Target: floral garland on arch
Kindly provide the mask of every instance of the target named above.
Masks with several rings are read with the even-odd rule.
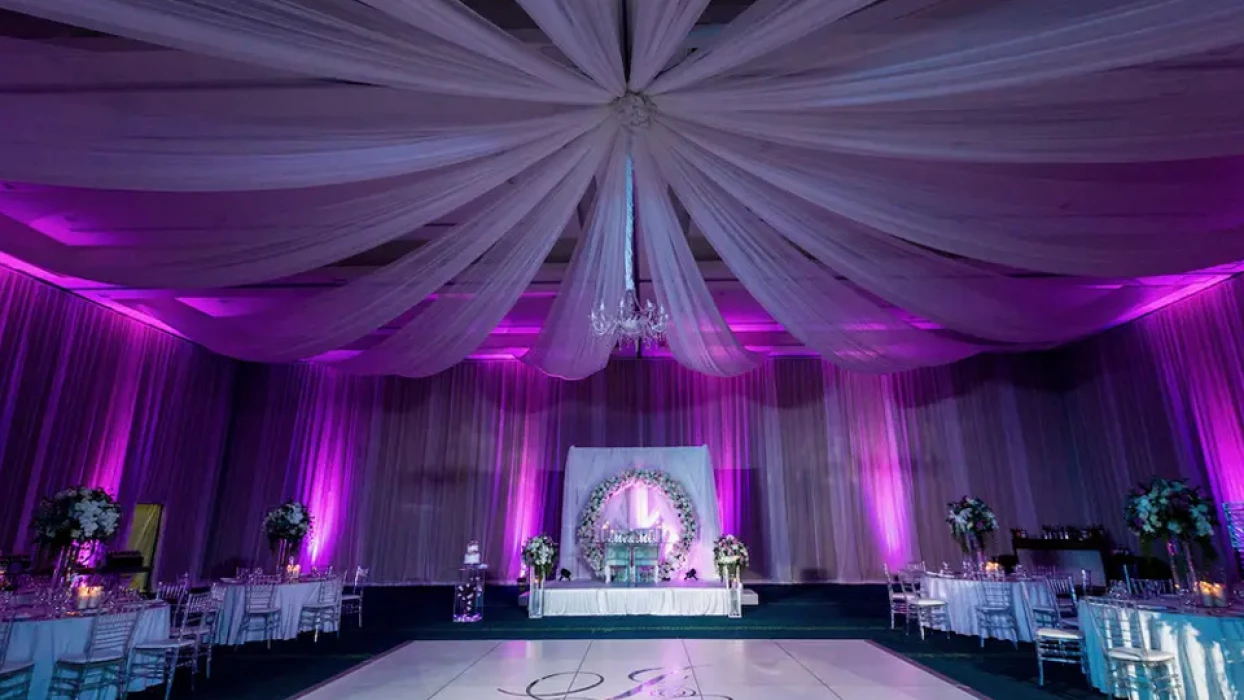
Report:
[[[663,472],[647,469],[627,470],[605,480],[594,488],[580,517],[577,533],[577,542],[580,554],[598,576],[604,572],[604,544],[598,540],[597,527],[605,503],[616,494],[634,485],[641,484],[658,489],[669,499],[678,514],[680,534],[660,566],[660,578],[668,578],[685,565],[692,546],[699,534],[699,523],[690,499],[682,485]]]

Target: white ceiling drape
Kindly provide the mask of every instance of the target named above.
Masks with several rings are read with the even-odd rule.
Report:
[[[1244,6],[1234,0],[845,0],[757,0],[725,27],[694,27],[708,1],[517,0],[566,62],[502,30],[456,0],[0,0],[2,7],[206,56],[182,59],[168,51],[122,51],[93,60],[78,49],[0,40],[0,108],[13,126],[0,135],[0,179],[24,184],[0,193],[0,250],[52,272],[124,286],[187,289],[256,284],[303,273],[359,255],[455,213],[458,225],[340,287],[228,317],[209,316],[170,297],[150,299],[151,314],[212,350],[249,360],[275,362],[319,358],[349,372],[427,375],[458,362],[479,346],[529,286],[585,195],[591,197],[576,249],[527,362],[554,375],[581,379],[604,366],[611,346],[592,335],[586,316],[598,303],[614,304],[623,287],[626,158],[633,159],[636,225],[656,296],[671,314],[670,350],[681,364],[724,377],[748,371],[759,358],[740,343],[701,274],[686,235],[701,233],[741,284],[784,328],[815,352],[851,370],[890,371],[947,362],[987,349],[1046,347],[1100,330],[1154,299],[1145,287],[1095,283],[1106,278],[1175,273],[1244,260],[1244,98]],[[211,90],[186,90],[176,78],[218,75]],[[94,63],[101,90],[84,90],[80,73]],[[629,30],[630,65],[623,62],[623,19]]]

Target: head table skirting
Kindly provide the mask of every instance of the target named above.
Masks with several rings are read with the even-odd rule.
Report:
[[[1239,697],[1235,689],[1244,688],[1244,619],[1224,615],[1213,615],[1195,611],[1154,605],[1155,609],[1139,611],[1140,624],[1145,626],[1151,648],[1174,653],[1183,688],[1182,697],[1188,700],[1233,700]],[[1091,603],[1082,600],[1079,604],[1079,614],[1084,632],[1088,675],[1091,684],[1103,693],[1107,692],[1107,670],[1104,647],[1087,608]]]
[[[10,661],[34,661],[33,676],[29,698],[46,698],[56,660],[63,656],[85,653],[90,635],[92,615],[76,615],[51,619],[29,620],[18,619],[14,624],[7,656]],[[139,644],[168,638],[170,622],[169,607],[163,604],[155,604],[141,612],[134,633],[134,641]],[[130,691],[138,691],[156,682],[139,680],[130,683]],[[115,692],[94,696],[102,700],[108,700],[115,696]]]
[[[306,604],[316,602],[325,581],[301,581],[277,584],[275,604],[281,611],[281,619],[276,638],[288,640],[298,637],[301,609]],[[262,639],[262,633],[253,629],[242,639],[245,603],[245,583],[225,580],[226,591],[216,638],[218,644],[233,645]],[[335,631],[335,626],[327,622],[322,631]]]

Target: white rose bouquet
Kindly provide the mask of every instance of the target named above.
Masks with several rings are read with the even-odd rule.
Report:
[[[76,487],[63,490],[40,502],[32,518],[32,527],[37,542],[61,549],[77,543],[83,544],[103,541],[111,538],[117,533],[121,515],[120,509],[115,499],[101,488]]]
[[[965,497],[959,501],[948,503],[948,514],[946,520],[950,527],[952,535],[965,553],[983,550],[987,536],[998,529],[997,520],[992,510],[981,499]]]
[[[532,571],[535,575],[542,579],[547,580],[552,574],[557,556],[557,544],[548,536],[542,534],[529,539],[523,544],[521,552],[522,560]]]
[[[1130,530],[1139,536],[1143,547],[1147,549],[1157,540],[1176,540],[1182,542],[1198,542],[1207,557],[1214,558],[1213,537],[1216,520],[1213,500],[1181,480],[1155,478],[1147,485],[1141,485],[1129,495],[1125,508],[1125,516]]]
[[[739,573],[746,568],[749,562],[749,551],[745,544],[733,535],[727,534],[718,538],[714,543],[713,552],[714,564],[721,579],[728,579],[728,574]]]
[[[296,501],[290,500],[267,513],[263,522],[263,530],[274,550],[283,542],[289,544],[292,549],[297,549],[312,527],[313,519],[306,505]]]

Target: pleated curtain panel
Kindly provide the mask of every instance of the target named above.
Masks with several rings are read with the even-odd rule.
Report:
[[[525,362],[548,374],[577,380],[603,369],[613,348],[586,323],[592,307],[623,295],[626,220],[632,216],[651,269],[654,294],[672,318],[669,346],[675,360],[695,372],[724,377],[748,372],[759,362],[728,327],[687,245],[686,225],[703,234],[750,295],[807,348],[846,370],[881,373],[944,364],[984,351],[1044,348],[1102,330],[1154,299],[1149,288],[1109,280],[1179,273],[1244,260],[1244,169],[1235,157],[1244,151],[1244,3],[1232,0],[758,0],[688,54],[684,43],[709,0],[634,0],[623,18],[613,0],[518,0],[569,63],[558,62],[450,0],[0,0],[3,7],[187,52],[126,52],[120,57],[14,39],[0,40],[0,61],[28,67],[9,87],[55,84],[88,76],[107,91],[62,93],[24,88],[0,91],[0,179],[33,185],[0,194],[0,250],[54,273],[128,286],[189,289],[255,284],[313,270],[379,246],[455,211],[471,212],[443,236],[343,285],[234,316],[213,317],[171,298],[151,299],[147,312],[214,352],[259,363],[316,360],[348,373],[428,376],[455,365],[478,347],[525,290],[586,195],[592,204],[559,294]],[[135,84],[171,84],[188,70],[219,76],[221,88],[209,91],[143,90]],[[334,353],[418,307],[408,324],[360,353]],[[266,80],[282,86],[262,94],[229,86]],[[187,238],[171,232],[192,225],[213,233]],[[891,22],[911,22],[919,31],[885,31]],[[450,280],[463,294],[436,294]]]

